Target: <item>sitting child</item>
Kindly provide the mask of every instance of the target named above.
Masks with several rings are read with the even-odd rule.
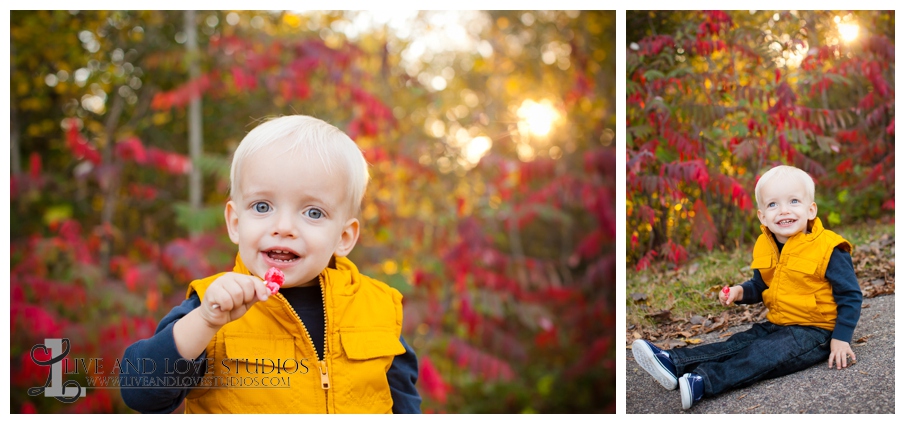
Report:
[[[834,365],[839,369],[847,367],[847,357],[856,358],[849,344],[860,315],[862,296],[850,255],[853,246],[838,234],[824,228],[817,214],[814,182],[806,172],[791,166],[777,166],[763,174],[755,186],[755,193],[762,232],[754,247],[752,264],[753,278],[720,294],[720,302],[728,306],[735,302],[746,304],[763,302],[768,310],[767,322],[754,324],[749,330],[733,335],[725,341],[696,347],[662,350],[645,340],[636,340],[632,346],[633,355],[638,364],[669,390],[680,388],[683,409],[687,409],[705,397],[712,397],[731,389],[747,386],[759,381],[798,372],[827,359],[830,369]]]
[[[185,399],[185,412],[215,413],[355,413],[420,412],[420,397],[415,386],[418,374],[416,356],[401,337],[403,314],[401,293],[385,284],[360,274],[356,266],[346,258],[358,240],[360,223],[357,217],[368,180],[367,162],[354,142],[338,129],[318,119],[305,116],[287,116],[268,121],[249,132],[235,152],[230,175],[231,198],[224,208],[229,237],[239,247],[233,270],[191,282],[184,302],[163,318],[153,337],[136,342],[126,350],[123,363],[141,364],[148,359],[157,367],[140,375],[156,378],[136,382],[137,371],[124,368],[120,375],[124,402],[140,412],[171,412]],[[272,295],[262,279],[271,267],[280,269],[286,278],[282,288]]]

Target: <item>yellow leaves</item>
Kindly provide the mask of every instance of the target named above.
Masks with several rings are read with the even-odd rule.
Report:
[[[490,196],[489,201],[489,207],[492,209],[498,209],[502,201],[501,197],[495,194]]]
[[[72,206],[68,204],[58,205],[49,207],[45,212],[43,218],[45,224],[50,225],[54,223],[62,221],[71,217],[72,215]]]
[[[298,28],[301,24],[301,20],[299,16],[295,14],[291,13],[285,13],[282,18],[284,24],[288,25],[290,27],[294,28]]]
[[[365,222],[370,221],[377,217],[378,213],[378,210],[374,203],[368,203],[365,207],[362,212],[362,217]]]
[[[153,115],[152,120],[153,124],[157,126],[161,126],[165,124],[170,121],[170,114],[167,112],[158,112]]]
[[[393,260],[387,260],[382,264],[381,268],[383,272],[387,275],[393,275],[397,273],[398,271],[398,267],[397,263]]]
[[[44,102],[42,98],[36,97],[30,97],[23,99],[20,103],[20,107],[24,110],[41,110],[44,106]]]
[[[433,203],[426,197],[422,197],[419,206],[419,213],[421,217],[428,218],[433,216],[434,212]]]
[[[683,341],[689,344],[698,344],[702,343],[702,340],[700,339],[686,339]]]
[[[38,123],[30,124],[27,128],[26,132],[28,136],[35,137],[39,137],[48,134],[53,133],[57,128],[54,122],[49,119],[45,119]]]
[[[507,94],[512,96],[516,95],[522,91],[524,87],[520,83],[518,79],[514,78],[508,78],[505,83],[505,87]]]
[[[382,201],[390,201],[392,197],[392,192],[391,194],[390,190],[385,187],[381,187],[376,193],[376,198]]]

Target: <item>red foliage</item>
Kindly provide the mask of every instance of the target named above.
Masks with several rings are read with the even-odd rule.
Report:
[[[419,384],[423,387],[425,395],[437,401],[442,404],[446,404],[447,396],[450,390],[449,386],[443,379],[441,375],[437,370],[428,356],[423,356],[419,358],[420,365],[419,376]]]
[[[146,150],[148,162],[154,167],[165,172],[178,175],[183,174],[187,174],[191,171],[192,167],[190,159],[186,156],[166,151],[154,147],[150,147]]]
[[[672,47],[675,43],[674,39],[670,36],[666,35],[653,35],[644,39],[639,43],[640,47],[639,52],[640,55],[658,55],[665,47]],[[642,79],[643,84],[643,76]]]
[[[88,142],[80,133],[77,126],[73,123],[71,123],[67,131],[67,140],[69,149],[77,159],[85,159],[95,164],[100,164],[101,158],[95,147]]]
[[[648,268],[651,264],[657,255],[656,250],[650,250],[640,259],[636,265],[636,271],[641,271]]]
[[[213,75],[209,74],[204,74],[197,78],[189,81],[182,85],[168,92],[157,93],[152,100],[151,105],[152,109],[159,110],[182,107],[186,105],[194,99],[199,97],[212,87],[212,81],[218,76],[215,71]]]
[[[511,367],[507,362],[496,357],[490,354],[480,350],[457,338],[453,337],[450,341],[448,346],[447,353],[459,367],[467,368],[473,373],[481,376],[484,381],[491,382],[500,380],[504,381],[508,381],[513,379],[515,375]]]
[[[689,253],[684,248],[699,244],[703,251],[730,240],[727,234],[742,232],[755,225],[750,219],[738,220],[753,209],[752,193],[757,174],[772,165],[793,164],[820,180],[820,189],[832,193],[835,188],[854,187],[860,200],[878,203],[872,208],[855,208],[871,215],[892,204],[879,201],[894,188],[894,82],[893,75],[894,43],[889,37],[877,32],[848,45],[813,46],[793,79],[784,78],[784,68],[756,66],[773,59],[762,53],[771,40],[748,36],[746,31],[736,31],[730,12],[701,12],[691,30],[679,27],[675,33],[642,39],[641,46],[654,46],[663,40],[679,40],[685,49],[696,55],[707,56],[725,48],[734,52],[730,61],[712,60],[707,71],[701,71],[687,62],[675,61],[671,51],[644,49],[627,52],[633,93],[627,97],[626,125],[635,131],[626,152],[626,179],[629,208],[627,242],[637,270],[648,268],[656,257],[675,262]],[[693,202],[693,213],[677,214],[672,210],[677,201]],[[801,47],[809,40],[793,35],[782,48]],[[741,72],[762,84],[737,87]],[[657,103],[645,104],[647,99],[657,99]]]
[[[22,404],[22,409],[18,412],[21,414],[35,414],[38,412],[35,406],[30,402],[26,402]]]
[[[700,241],[698,242],[709,251],[712,250],[714,245],[717,241],[717,237],[716,228],[708,209],[701,199],[696,199],[693,209],[695,214],[692,226],[692,239]]]

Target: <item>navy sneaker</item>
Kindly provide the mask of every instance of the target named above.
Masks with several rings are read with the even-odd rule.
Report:
[[[684,409],[688,409],[701,400],[704,389],[702,377],[700,375],[692,373],[685,373],[679,380],[679,384],[681,393],[682,407]]]
[[[639,339],[634,341],[632,345],[632,350],[633,356],[637,363],[660,383],[665,388],[669,390],[674,390],[677,386],[676,368],[667,354],[648,341]]]

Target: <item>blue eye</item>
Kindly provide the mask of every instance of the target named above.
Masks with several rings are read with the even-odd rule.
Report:
[[[799,200],[797,199],[793,199],[791,203],[796,204],[794,203],[799,203]]]
[[[270,211],[271,209],[270,205],[264,202],[256,202],[256,203],[252,205],[252,207],[256,212],[261,213],[265,213]]]
[[[775,202],[771,202],[766,206],[771,207],[775,207],[776,203]]]
[[[313,219],[319,219],[323,217],[323,213],[320,209],[312,208],[305,212],[306,216]]]

